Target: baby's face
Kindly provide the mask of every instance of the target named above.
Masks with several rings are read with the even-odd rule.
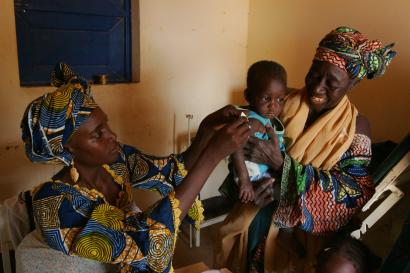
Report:
[[[286,86],[283,82],[273,79],[268,82],[265,89],[256,91],[252,94],[250,94],[249,102],[252,110],[265,117],[271,119],[274,117],[278,117],[282,110],[285,99],[286,91]]]
[[[326,262],[323,266],[319,272],[320,273],[357,273],[357,271],[353,263],[344,257],[339,255],[332,255]]]

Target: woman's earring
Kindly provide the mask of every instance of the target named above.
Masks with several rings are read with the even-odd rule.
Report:
[[[73,182],[75,183],[77,182],[79,178],[79,174],[77,170],[74,165],[74,160],[72,160],[71,164],[70,175]]]

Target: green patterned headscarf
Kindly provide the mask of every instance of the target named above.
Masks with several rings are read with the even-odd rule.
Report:
[[[388,45],[383,47],[380,41],[376,40],[368,40],[365,36],[355,29],[348,27],[339,27],[325,36],[319,44],[314,60],[329,62],[337,66],[347,72],[351,78],[355,78],[360,80],[366,77],[369,79],[383,75],[387,67],[390,63],[392,59],[396,56],[396,52],[392,50],[394,43]]]
[[[69,166],[72,160],[72,155],[68,150],[64,149],[64,145],[70,140],[70,138],[79,127],[89,116],[94,109],[98,107],[91,95],[90,88],[86,81],[74,73],[69,66],[63,63],[58,63],[52,73],[52,84],[59,88],[55,91],[44,95],[36,99],[28,105],[21,123],[22,133],[22,138],[25,143],[26,153],[29,159],[34,162],[42,162],[46,163],[61,162]]]

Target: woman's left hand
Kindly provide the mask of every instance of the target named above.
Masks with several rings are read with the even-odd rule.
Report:
[[[275,180],[274,178],[264,178],[263,180],[257,181],[253,184],[254,190],[254,204],[259,207],[262,208],[274,200],[273,191],[273,187]]]
[[[270,140],[262,140],[255,137],[251,137],[248,142],[244,148],[244,154],[246,159],[253,162],[265,164],[269,166],[274,170],[277,171],[281,169],[283,164],[283,157],[281,153],[277,136],[276,136],[272,127],[266,127],[267,132],[270,136]]]

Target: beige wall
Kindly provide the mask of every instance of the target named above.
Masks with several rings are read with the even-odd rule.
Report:
[[[344,24],[356,28],[372,39],[379,39],[385,44],[395,41],[398,55],[391,65],[383,78],[364,81],[357,86],[350,96],[362,114],[368,117],[371,123],[373,139],[377,141],[388,139],[398,141],[410,131],[410,93],[408,81],[410,74],[410,1],[406,0],[396,0],[389,2],[377,0],[347,0],[340,2],[321,0],[310,1],[306,0],[294,1],[262,0],[250,0],[250,7],[247,61],[248,66],[259,59],[274,59],[284,65],[288,72],[289,78],[289,85],[293,87],[302,87],[304,83],[304,78],[308,70],[317,45],[321,38],[332,29]]]
[[[301,87],[318,41],[332,28],[345,24],[355,27],[371,38],[379,38],[384,44],[396,40],[399,54],[383,78],[362,82],[351,95],[359,110],[371,120],[374,140],[391,139],[398,141],[409,131],[410,104],[410,91],[405,83],[405,77],[410,74],[410,36],[410,3],[406,0],[396,0],[389,5],[382,1],[347,1],[336,7],[333,2],[321,0],[312,1],[236,0],[213,1],[165,0],[140,0],[141,40],[141,82],[137,84],[125,84],[94,86],[93,90],[97,100],[109,116],[111,126],[117,133],[121,141],[138,147],[145,152],[159,155],[179,151],[186,141],[186,113],[193,113],[192,128],[197,128],[201,119],[209,112],[230,102],[243,102],[242,91],[247,66],[260,59],[276,59],[288,69],[290,86]],[[19,123],[25,107],[34,98],[51,89],[46,87],[34,88],[20,88],[19,83],[13,0],[2,0],[0,4],[0,32],[2,36],[0,47],[0,123],[3,129],[0,135],[0,200],[21,190],[26,189],[47,178],[58,169],[57,167],[31,164],[25,157],[20,137]],[[226,171],[223,161],[202,193],[205,197],[214,194]]]
[[[119,84],[93,87],[93,91],[97,101],[108,114],[112,129],[116,131],[120,140],[138,147],[145,152],[160,155],[165,155],[177,150],[177,142],[187,142],[184,138],[187,128],[185,113],[193,113],[192,127],[197,128],[201,119],[208,113],[230,102],[234,92],[242,87],[246,66],[247,23],[249,0],[200,1],[180,0],[176,1],[158,0],[140,0],[141,37],[141,82],[137,84]],[[1,35],[0,52],[0,122],[2,130],[0,137],[0,200],[46,179],[59,168],[32,164],[25,158],[20,135],[19,121],[26,106],[33,98],[53,89],[45,87],[33,88],[21,88],[19,84],[17,52],[13,4],[13,0],[2,0],[0,4],[0,31]],[[222,179],[225,171],[223,167],[219,167],[214,180]],[[216,189],[220,181],[209,183],[205,192]]]

